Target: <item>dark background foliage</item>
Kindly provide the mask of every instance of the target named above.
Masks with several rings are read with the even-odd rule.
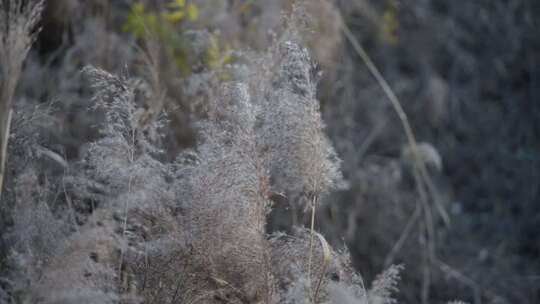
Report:
[[[540,163],[540,124],[538,54],[540,43],[537,33],[539,26],[536,16],[540,13],[540,6],[534,1],[486,1],[462,2],[434,1],[397,1],[398,41],[391,45],[381,42],[374,31],[362,22],[362,11],[346,10],[345,20],[366,48],[401,100],[419,140],[429,142],[437,149],[443,161],[443,169],[434,175],[442,192],[446,192],[452,223],[449,229],[442,229],[437,247],[440,259],[472,280],[445,273],[434,282],[435,299],[468,294],[467,300],[473,301],[474,288],[489,302],[508,302],[531,303],[540,300],[538,274],[540,258],[538,236],[540,232],[539,185]],[[398,222],[385,218],[389,208],[402,208],[410,200],[397,189],[386,189],[383,179],[391,179],[392,171],[382,169],[393,159],[399,158],[400,149],[406,142],[397,118],[387,104],[359,59],[345,42],[340,66],[354,70],[339,72],[342,78],[349,77],[354,86],[338,88],[324,108],[331,136],[345,162],[345,177],[358,176],[350,190],[337,197],[346,208],[337,208],[338,212],[350,213],[355,207],[360,209],[353,219],[355,229],[349,243],[357,264],[364,274],[373,273],[386,255],[404,226],[402,215],[395,215]],[[418,240],[410,239],[403,250],[412,252],[401,257],[411,272],[418,265],[415,244]],[[371,171],[359,177],[358,170],[368,170],[371,162],[375,164],[383,163],[376,178]],[[375,190],[371,184],[363,189],[366,180],[375,179]],[[377,10],[381,4],[361,1]],[[415,291],[401,290],[411,298]],[[350,5],[344,1],[340,5],[345,8]]]

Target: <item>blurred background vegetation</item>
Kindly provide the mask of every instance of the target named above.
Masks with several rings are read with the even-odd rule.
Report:
[[[354,265],[369,280],[392,263],[403,263],[405,267],[399,297],[405,303],[439,303],[456,298],[475,303],[540,303],[540,2],[533,0],[489,0],[467,1],[428,0],[308,0],[304,12],[296,12],[304,45],[309,48],[323,73],[319,86],[319,96],[328,135],[343,161],[343,170],[348,187],[325,198],[330,203],[318,211],[316,227],[333,245],[348,244]],[[117,74],[140,75],[153,90],[152,103],[143,105],[154,113],[166,109],[173,126],[165,138],[168,155],[172,158],[181,148],[194,147],[193,125],[199,116],[196,84],[189,83],[187,75],[217,71],[219,81],[234,80],[234,73],[228,71],[249,58],[250,50],[263,50],[270,45],[273,35],[290,16],[292,0],[166,0],[117,1],[47,0],[41,23],[41,31],[25,63],[17,91],[17,107],[39,104],[52,107],[54,120],[45,132],[53,150],[69,160],[78,157],[82,144],[97,138],[96,121],[103,119],[98,112],[93,117],[83,110],[90,106],[90,94],[81,77],[80,69],[89,63]],[[399,116],[353,44],[362,46],[399,99],[421,149],[426,173],[422,181],[414,173],[414,158]],[[269,230],[289,230],[294,223],[307,222],[307,216],[277,198]]]

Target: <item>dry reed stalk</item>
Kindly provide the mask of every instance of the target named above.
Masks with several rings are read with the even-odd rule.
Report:
[[[314,301],[316,304],[318,294],[324,277],[328,271],[328,267],[331,261],[331,254],[330,247],[326,240],[321,234],[317,233],[316,234],[316,235],[321,243],[321,246],[323,250],[323,265],[322,270],[320,274],[316,289],[315,290],[314,297]]]
[[[310,291],[310,295],[312,299],[313,302],[315,302],[315,294],[313,294],[312,285],[311,274],[311,270],[313,255],[314,237],[315,233],[314,229],[315,221],[315,215],[317,199],[317,195],[316,197],[315,195],[312,201],[311,212],[310,234],[310,248],[308,262],[308,279]]]
[[[4,113],[0,114],[0,145],[0,196],[1,198],[4,177],[5,173],[5,166],[7,158],[7,151],[8,141],[12,116],[12,110],[8,110],[6,114],[8,114],[6,118],[3,117]]]
[[[342,20],[342,29],[347,39],[351,44],[356,53],[359,55],[371,74],[380,86],[387,97],[400,120],[408,142],[413,151],[414,159],[414,165],[413,172],[416,183],[417,190],[420,196],[420,202],[423,210],[425,223],[425,229],[427,236],[427,244],[424,268],[424,277],[422,289],[422,303],[427,303],[429,297],[430,275],[429,265],[431,265],[435,259],[435,234],[434,221],[432,215],[431,207],[428,201],[429,197],[428,194],[435,198],[433,201],[438,212],[446,225],[449,226],[450,222],[449,216],[440,202],[436,197],[436,190],[429,176],[424,162],[419,152],[417,141],[407,116],[398,98],[375,64],[360,43],[353,34],[347,25]],[[396,245],[400,246],[404,243],[402,240],[406,239],[410,229],[405,229],[404,234],[400,237],[400,241]],[[410,221],[413,223],[419,218],[419,213],[415,212]],[[394,245],[390,257],[400,249]],[[389,259],[387,262],[392,263]]]

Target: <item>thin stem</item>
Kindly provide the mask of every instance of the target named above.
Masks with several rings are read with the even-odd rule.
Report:
[[[352,45],[357,54],[359,55],[367,67],[369,71],[381,87],[397,114],[401,122],[410,146],[412,149],[415,160],[414,173],[417,188],[424,211],[427,237],[427,252],[423,253],[429,262],[435,257],[434,247],[435,237],[434,228],[434,224],[428,199],[428,192],[425,188],[428,184],[428,190],[432,191],[432,196],[435,196],[435,189],[432,189],[425,165],[419,153],[416,139],[410,123],[404,110],[396,95],[388,83],[362,46],[345,23],[342,22],[343,31],[346,37]],[[422,301],[425,304],[429,296],[429,268],[424,270]],[[435,198],[435,204],[439,212],[445,223],[449,224],[449,218],[438,200]]]
[[[384,266],[385,264],[385,268],[389,267],[392,263],[396,254],[397,254],[404,244],[411,232],[414,225],[420,216],[421,212],[421,207],[419,203],[417,203],[413,215],[409,219],[400,237],[396,243],[395,243],[390,252],[385,259]]]
[[[315,213],[316,209],[317,197],[315,194],[312,200],[310,231],[310,247],[308,263],[308,279],[310,295],[312,299],[312,302],[315,303],[315,301],[312,288],[311,272],[313,255],[314,237]]]
[[[12,116],[12,109],[8,110],[7,116],[4,128],[4,134],[0,134],[2,136],[0,140],[0,197],[1,197],[3,185],[3,181],[5,172],[5,166],[7,159],[7,149],[10,131],[10,128]]]
[[[316,302],[321,285],[328,270],[329,265],[331,261],[331,253],[330,248],[327,242],[321,234],[317,233],[316,234],[321,244],[323,255],[323,265],[315,291],[314,296],[314,302]]]

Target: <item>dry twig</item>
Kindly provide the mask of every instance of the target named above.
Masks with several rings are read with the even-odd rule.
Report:
[[[345,23],[342,21],[342,28],[346,37],[367,67],[369,71],[381,87],[401,121],[408,142],[414,154],[415,164],[413,172],[416,183],[417,190],[420,196],[420,201],[424,215],[425,231],[427,235],[427,239],[424,268],[424,278],[422,290],[422,302],[427,303],[429,296],[430,275],[429,266],[435,258],[435,233],[434,222],[430,205],[428,200],[430,193],[439,214],[447,226],[450,222],[449,217],[441,203],[437,198],[435,187],[428,174],[424,163],[418,150],[418,145],[410,123],[404,110],[396,95],[373,61]],[[409,233],[413,223],[419,218],[415,210],[415,214],[411,217],[411,221],[398,242],[385,262],[390,264],[393,257],[403,244]]]

